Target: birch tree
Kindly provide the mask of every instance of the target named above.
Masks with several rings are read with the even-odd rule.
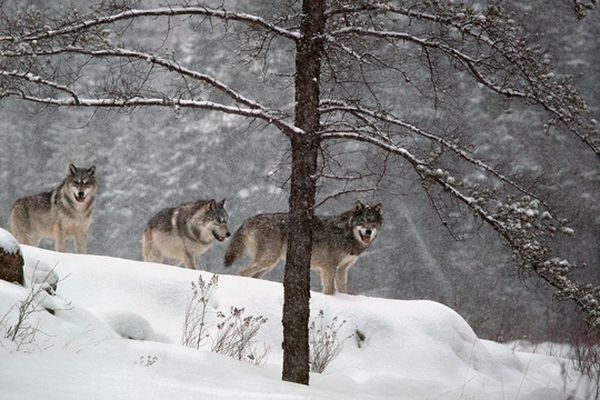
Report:
[[[445,74],[458,74],[475,89],[545,113],[551,126],[598,157],[600,153],[600,137],[585,102],[568,77],[553,72],[534,36],[525,35],[509,12],[494,4],[477,9],[447,1],[305,0],[301,2],[282,2],[250,12],[241,4],[179,1],[140,9],[128,1],[102,1],[84,10],[70,9],[51,13],[41,8],[2,7],[0,22],[0,100],[16,99],[52,107],[135,109],[152,106],[199,113],[222,113],[257,122],[289,139],[291,151],[289,242],[284,281],[283,334],[283,379],[308,384],[308,342],[311,224],[317,202],[317,184],[325,185],[328,179],[361,181],[362,176],[350,174],[327,149],[335,144],[352,142],[376,151],[386,163],[402,164],[421,180],[424,189],[452,199],[493,229],[512,251],[518,268],[539,278],[555,289],[557,296],[574,301],[592,326],[600,327],[600,289],[572,279],[569,274],[576,266],[554,252],[552,244],[559,235],[573,232],[543,197],[515,178],[471,152],[467,138],[477,138],[477,131],[456,137],[453,132],[437,131],[410,119],[411,110],[397,106],[409,84],[437,106],[447,98],[442,82]],[[178,24],[194,21],[199,41],[216,28],[236,39],[236,46],[223,48],[237,58],[242,52],[248,60],[269,66],[274,49],[289,49],[293,53],[285,63],[291,73],[270,76],[281,87],[294,84],[288,103],[278,104],[219,78],[216,65],[189,64],[174,51],[152,45],[129,33],[136,22],[149,18],[164,26],[164,36],[149,41],[166,43]],[[493,179],[495,186],[472,185],[452,173],[447,165],[477,170]],[[596,2],[574,2],[574,12],[582,18]],[[416,75],[429,78],[416,81]]]

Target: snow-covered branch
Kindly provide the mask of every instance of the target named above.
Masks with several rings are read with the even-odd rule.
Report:
[[[505,96],[525,99],[538,104],[564,125],[593,151],[596,155],[600,156],[600,136],[589,115],[585,102],[577,92],[568,82],[556,82],[553,74],[549,73],[544,66],[530,55],[530,50],[519,44],[521,41],[511,37],[493,39],[482,30],[476,31],[467,24],[463,25],[452,19],[439,17],[426,13],[419,13],[401,10],[410,16],[415,16],[435,22],[446,22],[451,26],[459,30],[461,34],[468,35],[477,42],[487,45],[487,51],[478,45],[478,54],[474,56],[439,37],[433,38],[423,38],[411,33],[357,26],[343,27],[330,32],[328,37],[330,42],[355,37],[369,37],[389,41],[401,41],[415,44],[425,49],[437,50],[457,61],[477,81],[492,91]],[[359,56],[349,45],[344,45],[342,49],[360,62],[364,57]],[[496,77],[497,73],[508,73],[522,79],[517,81]],[[489,31],[497,34],[490,26]],[[486,17],[482,16],[484,22]]]
[[[538,196],[526,189],[521,185],[500,172],[483,161],[474,157],[454,143],[447,140],[440,136],[431,133],[399,118],[389,113],[383,113],[375,112],[359,106],[351,105],[341,101],[322,100],[322,113],[329,113],[336,112],[349,113],[355,115],[359,115],[404,128],[413,133],[433,141],[439,144],[444,148],[449,150],[458,157],[479,168],[484,170],[523,193],[536,199],[544,203]]]
[[[0,51],[0,55],[8,57],[20,57],[49,56],[67,53],[72,53],[90,56],[91,57],[116,57],[142,61],[153,65],[157,65],[169,71],[198,81],[217,89],[231,98],[231,99],[248,107],[260,109],[267,112],[267,108],[257,102],[242,95],[225,84],[214,78],[206,74],[201,73],[182,66],[178,62],[161,57],[155,54],[115,47],[116,48],[100,49],[94,50],[76,46],[67,46],[46,50],[42,50],[19,52],[4,52]],[[39,81],[29,80],[33,83]]]
[[[67,93],[72,97],[76,104],[79,102],[77,94],[72,90],[66,86],[45,79],[39,76],[29,73],[19,72],[15,70],[11,71],[6,71],[0,70],[0,76],[8,77],[12,77],[45,86]]]
[[[176,7],[162,7],[150,9],[132,9],[123,11],[110,15],[97,15],[84,20],[66,24],[54,29],[49,28],[30,32],[18,37],[8,35],[0,36],[0,42],[30,42],[37,41],[84,32],[94,28],[111,24],[120,21],[129,20],[142,17],[154,17],[199,16],[211,18],[217,18],[226,21],[235,21],[258,27],[275,34],[295,41],[301,36],[297,31],[289,30],[271,23],[261,17],[241,12],[230,11],[201,6],[178,6]]]
[[[323,135],[323,139],[352,140],[367,143],[375,146],[386,152],[400,156],[411,164],[422,180],[434,182],[444,190],[465,205],[503,238],[510,247],[517,261],[526,270],[531,270],[540,278],[547,282],[556,289],[560,297],[573,300],[587,316],[592,326],[600,328],[600,288],[580,283],[571,279],[567,275],[574,268],[568,261],[554,256],[547,241],[555,235],[558,228],[537,223],[539,202],[526,196],[523,201],[497,205],[497,199],[486,199],[486,196],[475,190],[468,194],[463,193],[443,171],[429,167],[425,161],[420,159],[404,148],[384,139],[355,132],[331,132]],[[498,207],[492,212],[489,207]]]
[[[279,128],[285,135],[298,134],[303,134],[300,129],[285,121],[267,113],[260,109],[231,106],[209,101],[205,101],[177,98],[147,98],[143,97],[119,98],[100,98],[94,99],[77,96],[70,98],[37,97],[19,91],[9,90],[0,93],[0,97],[4,97],[15,96],[31,102],[62,107],[69,107],[112,108],[133,108],[145,106],[149,106],[183,108],[202,109],[227,113],[244,117],[260,119]]]

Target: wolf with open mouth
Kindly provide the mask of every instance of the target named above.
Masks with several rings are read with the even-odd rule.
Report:
[[[196,268],[196,259],[210,248],[215,241],[222,242],[231,235],[227,226],[228,216],[224,206],[225,200],[218,202],[212,198],[211,200],[199,200],[195,202],[185,203],[173,208],[166,208],[160,211],[149,220],[143,233],[142,241],[144,261],[153,262],[168,262],[175,265],[180,265],[192,269]]]
[[[347,274],[349,269],[356,261],[359,255],[371,245],[383,225],[383,204],[367,205],[357,201],[351,209],[338,215],[330,216],[315,216],[312,223],[313,239],[311,261],[311,269],[320,271],[323,294],[333,294],[335,285],[340,293],[347,293]],[[285,258],[287,249],[288,213],[273,213],[271,214],[259,214],[246,220],[235,233],[225,255],[224,264],[227,268],[247,250],[250,256],[250,262],[241,270],[240,275],[259,278],[274,268],[277,262]]]
[[[21,244],[37,246],[42,239],[53,239],[55,243],[55,250],[64,252],[66,248],[66,239],[74,238],[76,251],[83,254],[87,253],[88,237],[88,232],[91,221],[91,215],[94,208],[97,191],[96,168],[92,166],[88,168],[80,168],[70,163],[68,170],[68,176],[60,185],[51,191],[20,198],[12,206],[9,218],[9,230]]]

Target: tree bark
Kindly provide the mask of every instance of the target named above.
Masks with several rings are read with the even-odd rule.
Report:
[[[318,134],[320,127],[319,113],[321,56],[323,51],[322,35],[325,22],[325,0],[304,0],[303,5],[303,17],[301,25],[302,38],[298,41],[296,51],[295,106],[295,125],[305,133],[291,136],[292,161],[291,184],[289,203],[288,245],[284,281],[283,334],[283,349],[284,355],[282,376],[283,380],[304,384],[309,384],[309,358],[308,327],[310,315],[310,260],[312,244],[312,222],[314,211],[316,184],[317,161],[320,145]]]

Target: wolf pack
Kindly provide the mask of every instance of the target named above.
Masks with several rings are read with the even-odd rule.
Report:
[[[250,261],[239,271],[242,276],[261,278],[285,258],[287,249],[288,217],[287,213],[262,213],[246,219],[232,236],[228,227],[229,216],[225,208],[225,200],[203,199],[158,211],[147,223],[141,235],[143,260],[149,262],[166,263],[192,269],[201,268],[197,263],[198,258],[217,242],[223,242],[231,237],[224,258],[224,267],[230,267],[246,253]],[[87,253],[88,235],[98,189],[95,166],[81,168],[70,163],[66,178],[53,190],[17,199],[11,207],[8,224],[8,229],[21,244],[38,246],[43,239],[50,239],[54,241],[55,250],[65,252],[67,240],[72,239],[77,253]],[[360,254],[372,244],[383,225],[383,204],[364,204],[357,199],[352,208],[337,215],[328,216],[316,215],[312,221],[313,238],[311,260],[311,269],[319,271],[323,294],[347,293],[348,270],[352,267]]]

